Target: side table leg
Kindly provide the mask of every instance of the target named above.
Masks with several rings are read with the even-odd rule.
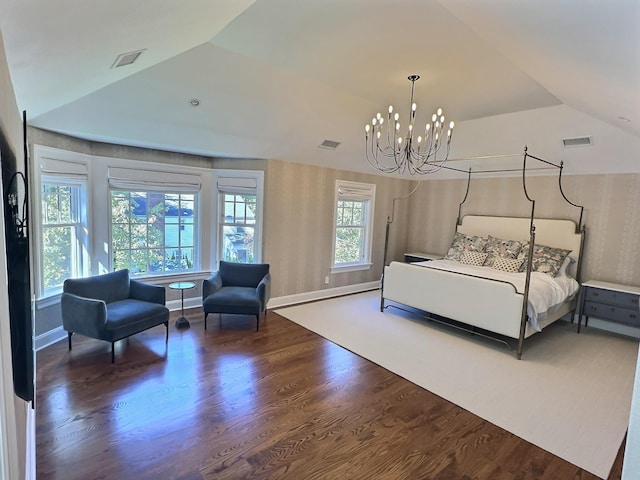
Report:
[[[184,289],[181,289],[181,316],[177,319],[175,324],[176,328],[180,329],[185,328],[189,328],[190,324],[186,317],[184,315]]]

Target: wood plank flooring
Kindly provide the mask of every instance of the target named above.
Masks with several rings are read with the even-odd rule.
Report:
[[[116,364],[110,364],[110,343],[74,336],[74,347],[70,353],[64,340],[37,353],[36,441],[37,475],[38,480],[163,479],[195,480],[206,479],[449,479],[534,480],[597,479],[593,475],[501,429],[270,311],[255,333],[255,318],[224,315],[221,329],[215,315],[209,318],[207,332],[203,330],[202,312],[198,308],[187,312],[192,328],[177,331],[171,322],[168,347],[165,343],[163,325],[116,344]],[[621,479],[622,447],[609,480]]]

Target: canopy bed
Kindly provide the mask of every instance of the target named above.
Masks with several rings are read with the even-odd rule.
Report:
[[[562,163],[557,165],[529,154],[525,146],[522,168],[522,183],[524,195],[531,206],[530,216],[521,218],[471,215],[461,217],[462,208],[468,196],[472,173],[469,169],[465,197],[459,205],[455,237],[444,259],[417,263],[392,262],[385,268],[382,281],[380,310],[384,311],[388,307],[417,309],[426,318],[439,321],[501,341],[511,347],[509,339],[517,339],[516,356],[521,359],[525,339],[576,309],[583,247],[586,228],[582,225],[583,207],[572,203],[562,191]],[[527,193],[526,178],[528,158],[558,169],[558,185],[563,199],[570,205],[579,210],[579,220],[539,218],[535,217],[535,201]]]

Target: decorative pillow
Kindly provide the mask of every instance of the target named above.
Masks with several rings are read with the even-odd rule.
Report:
[[[513,273],[518,273],[521,265],[523,261],[516,258],[499,257],[495,257],[493,263],[492,268],[503,271]]]
[[[569,250],[552,247],[543,245],[535,244],[533,252],[532,269],[533,272],[538,272],[545,273],[553,277],[557,275],[561,268],[566,258],[571,251]],[[526,270],[528,254],[523,254],[523,264],[520,269],[522,272]]]
[[[456,233],[454,238],[445,258],[445,259],[450,260],[460,261],[463,252],[468,250],[482,252],[488,240],[486,237],[472,236],[460,233]]]
[[[478,266],[482,266],[487,258],[487,254],[483,252],[480,252],[472,250],[465,250],[462,254],[460,259],[460,263],[468,265]]]
[[[505,240],[495,237],[489,236],[484,250],[488,255],[485,265],[492,267],[497,258],[501,257],[511,259],[516,259],[523,245],[523,242],[514,240]]]
[[[517,257],[517,259],[521,261],[523,263],[521,263],[519,271],[521,272],[525,272],[527,267],[528,256],[530,244],[528,241],[523,243],[520,251]]]

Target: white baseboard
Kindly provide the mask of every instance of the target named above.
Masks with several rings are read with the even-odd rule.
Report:
[[[34,347],[36,351],[38,351],[51,345],[59,341],[67,338],[67,332],[60,326],[49,331],[39,335],[35,337],[34,342]]]
[[[327,289],[273,298],[269,301],[267,306],[269,309],[278,308],[290,305],[334,297],[377,289],[381,286],[379,281],[374,281],[365,283]]]
[[[379,281],[364,283],[340,287],[273,298],[269,301],[267,306],[269,309],[278,308],[294,304],[318,300],[377,289],[381,286]],[[38,351],[51,345],[67,338],[67,332],[60,326],[35,337],[34,342],[34,349]],[[199,297],[193,297],[184,299],[184,308],[188,309],[201,307],[203,300]],[[166,304],[170,311],[179,311],[181,308],[181,299],[168,301]]]

